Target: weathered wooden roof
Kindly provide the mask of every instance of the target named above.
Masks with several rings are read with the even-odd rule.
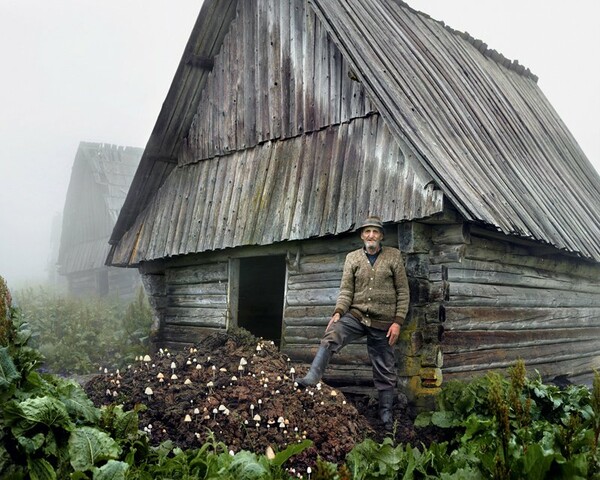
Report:
[[[600,262],[600,178],[537,85],[535,76],[515,62],[510,62],[478,41],[450,29],[443,24],[394,0],[307,0],[362,83],[399,143],[410,145],[423,167],[467,220],[492,227],[506,234],[529,238]],[[238,8],[237,0],[205,0],[201,11],[111,237],[113,252],[121,239],[161,225],[139,222],[140,216],[150,219],[149,209],[155,208],[163,214],[167,207],[157,208],[160,203],[184,201],[175,194],[171,200],[161,187],[173,171],[201,99],[214,57],[219,51]],[[151,259],[160,252],[155,242],[166,242],[165,256],[174,253],[183,231],[179,230],[172,239],[161,237],[146,245],[153,249]],[[185,184],[185,175],[176,176],[181,182]],[[181,220],[173,216],[168,222]],[[210,244],[214,248],[226,246]]]
[[[60,274],[68,274],[102,267],[109,249],[108,239],[116,221],[142,154],[142,148],[124,147],[108,144],[81,142],[78,148],[73,165],[63,213],[63,220],[58,261]]]
[[[371,211],[377,211],[384,218],[398,221],[429,216],[442,210],[442,197],[431,182],[428,174],[402,158],[399,147],[378,114],[283,141],[268,142],[230,154],[176,167],[153,199],[148,208],[142,212],[120,242],[113,249],[113,264],[134,265],[144,261],[179,255],[246,245],[266,245],[285,240],[297,240],[349,231],[355,226],[355,218],[363,218]],[[358,211],[363,206],[369,210]]]
[[[177,156],[197,109],[203,87],[210,73],[214,56],[218,53],[229,26],[236,13],[237,0],[204,0],[202,7],[189,39],[153,130],[142,156],[139,167],[135,174],[132,185],[111,236],[110,243],[115,244],[130,227],[139,213],[143,210],[177,164]]]
[[[424,166],[466,219],[495,227],[506,234],[531,238],[600,262],[600,177],[536,83],[536,77],[516,63],[510,62],[487,46],[453,30],[397,0],[309,0],[326,28],[365,86],[373,101],[396,135],[405,139],[424,158]]]

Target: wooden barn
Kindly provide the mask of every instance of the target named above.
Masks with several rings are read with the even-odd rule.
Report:
[[[355,229],[367,214],[380,214],[386,225],[385,242],[404,251],[411,289],[411,305],[398,348],[398,370],[411,400],[431,399],[445,379],[469,378],[492,369],[504,369],[520,359],[548,379],[561,374],[576,382],[586,381],[600,362],[600,178],[527,69],[475,40],[396,0],[205,0],[111,237],[108,265],[139,268],[157,314],[161,345],[181,346],[211,331],[239,325],[275,343],[295,361],[310,362],[335,304],[345,253],[360,245]],[[372,382],[365,346],[357,343],[335,358],[325,378],[329,383],[361,389]]]
[[[62,226],[58,256],[58,273],[66,278],[69,293],[78,296],[115,296],[123,298],[132,297],[141,285],[140,275],[137,269],[122,269],[105,266],[105,260],[109,250],[108,242],[143,152],[142,148],[126,147],[100,143],[80,142],[73,165],[62,217]]]

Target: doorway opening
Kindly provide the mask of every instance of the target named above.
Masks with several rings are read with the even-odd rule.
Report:
[[[279,348],[281,340],[284,299],[284,288],[286,268],[285,256],[267,256],[265,257],[253,257],[240,259],[239,268],[239,289],[237,322],[238,326],[246,329],[256,336],[268,340],[272,340]]]

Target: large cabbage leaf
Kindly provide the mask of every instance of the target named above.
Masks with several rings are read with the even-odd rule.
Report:
[[[121,450],[117,442],[106,433],[94,428],[85,426],[76,429],[72,432],[69,441],[69,446],[70,462],[75,471],[86,471],[97,465],[101,461],[113,459],[117,459]]]

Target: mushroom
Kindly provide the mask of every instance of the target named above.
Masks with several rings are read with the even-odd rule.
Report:
[[[266,449],[265,454],[269,461],[275,459],[275,454],[271,446],[269,444]]]
[[[153,395],[153,391],[151,387],[147,386],[144,392],[144,393],[149,396]]]

